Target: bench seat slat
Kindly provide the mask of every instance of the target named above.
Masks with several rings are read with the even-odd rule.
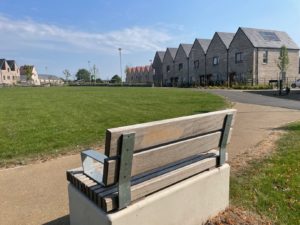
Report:
[[[186,166],[162,175],[156,177],[151,179],[145,179],[145,181],[141,183],[131,186],[131,200],[134,201],[140,198],[162,189],[192,176],[199,173],[212,168],[215,168],[217,164],[217,157],[212,157],[214,158],[209,158],[190,164]],[[102,202],[101,206],[104,211],[109,212],[116,209],[117,205],[118,193],[114,193],[109,195],[102,198]]]

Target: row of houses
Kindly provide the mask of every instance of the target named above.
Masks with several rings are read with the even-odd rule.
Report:
[[[299,76],[299,48],[286,32],[280,31],[239,27],[236,33],[220,32],[216,32],[212,39],[195,39],[194,44],[181,44],[176,48],[167,48],[166,51],[157,51],[152,64],[153,70],[153,81],[156,86],[177,86],[198,84],[199,85],[205,85],[241,83],[248,83],[257,84],[279,79],[280,71],[277,65],[281,47],[284,46],[288,49],[289,65],[286,74],[287,78],[292,80]]]
[[[128,67],[126,69],[126,83],[131,84],[143,83],[144,84],[151,84],[153,83],[154,71],[152,67],[152,65],[148,65],[144,66]]]
[[[64,83],[62,79],[55,76],[54,75],[38,74],[36,69],[35,66],[31,65],[25,65],[20,67],[19,68],[15,61],[16,60],[12,60],[0,59],[0,85],[9,86],[20,84],[33,85],[37,86],[42,85],[61,85]]]

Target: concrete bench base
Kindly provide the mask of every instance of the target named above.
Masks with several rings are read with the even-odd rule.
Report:
[[[207,221],[207,219],[217,214],[228,206],[229,202],[229,182],[230,168],[227,163],[221,167],[202,173],[151,195],[135,203],[124,209],[114,213],[107,214],[102,211],[93,203],[70,184],[68,188],[69,193],[70,215],[70,221],[71,225],[200,225]]]

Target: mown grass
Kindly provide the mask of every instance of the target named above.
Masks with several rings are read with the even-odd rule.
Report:
[[[97,146],[102,144],[105,133],[105,129],[114,127],[192,114],[205,112],[225,108],[228,104],[221,98],[211,94],[184,89],[129,88],[89,87],[62,87],[58,88],[4,88],[0,89],[0,163],[2,165],[11,161],[23,160],[29,157],[40,157],[46,155],[64,153],[75,149],[79,150],[88,146]]]
[[[269,158],[252,164],[250,168],[247,169],[238,175],[232,177],[231,184],[231,194],[232,204],[241,205],[268,217],[276,224],[300,224],[300,123],[294,123],[286,128],[288,132],[278,142],[277,152]]]

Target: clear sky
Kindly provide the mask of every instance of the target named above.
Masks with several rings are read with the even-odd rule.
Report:
[[[156,50],[163,50],[167,47],[178,47],[179,43],[192,43],[195,38],[211,38],[215,31],[235,32],[239,26],[246,27],[273,29],[285,31],[300,45],[300,0],[184,0],[84,0],[0,0],[0,58],[15,59],[18,65],[27,64],[32,64],[36,66],[39,73],[55,74],[61,76],[64,69],[69,69],[73,75],[80,68],[89,68],[88,60],[91,67],[94,63],[99,69],[101,79],[106,79],[115,74],[120,74],[118,47],[122,48],[123,70],[126,65],[133,66],[149,64],[149,60],[153,58]]]

